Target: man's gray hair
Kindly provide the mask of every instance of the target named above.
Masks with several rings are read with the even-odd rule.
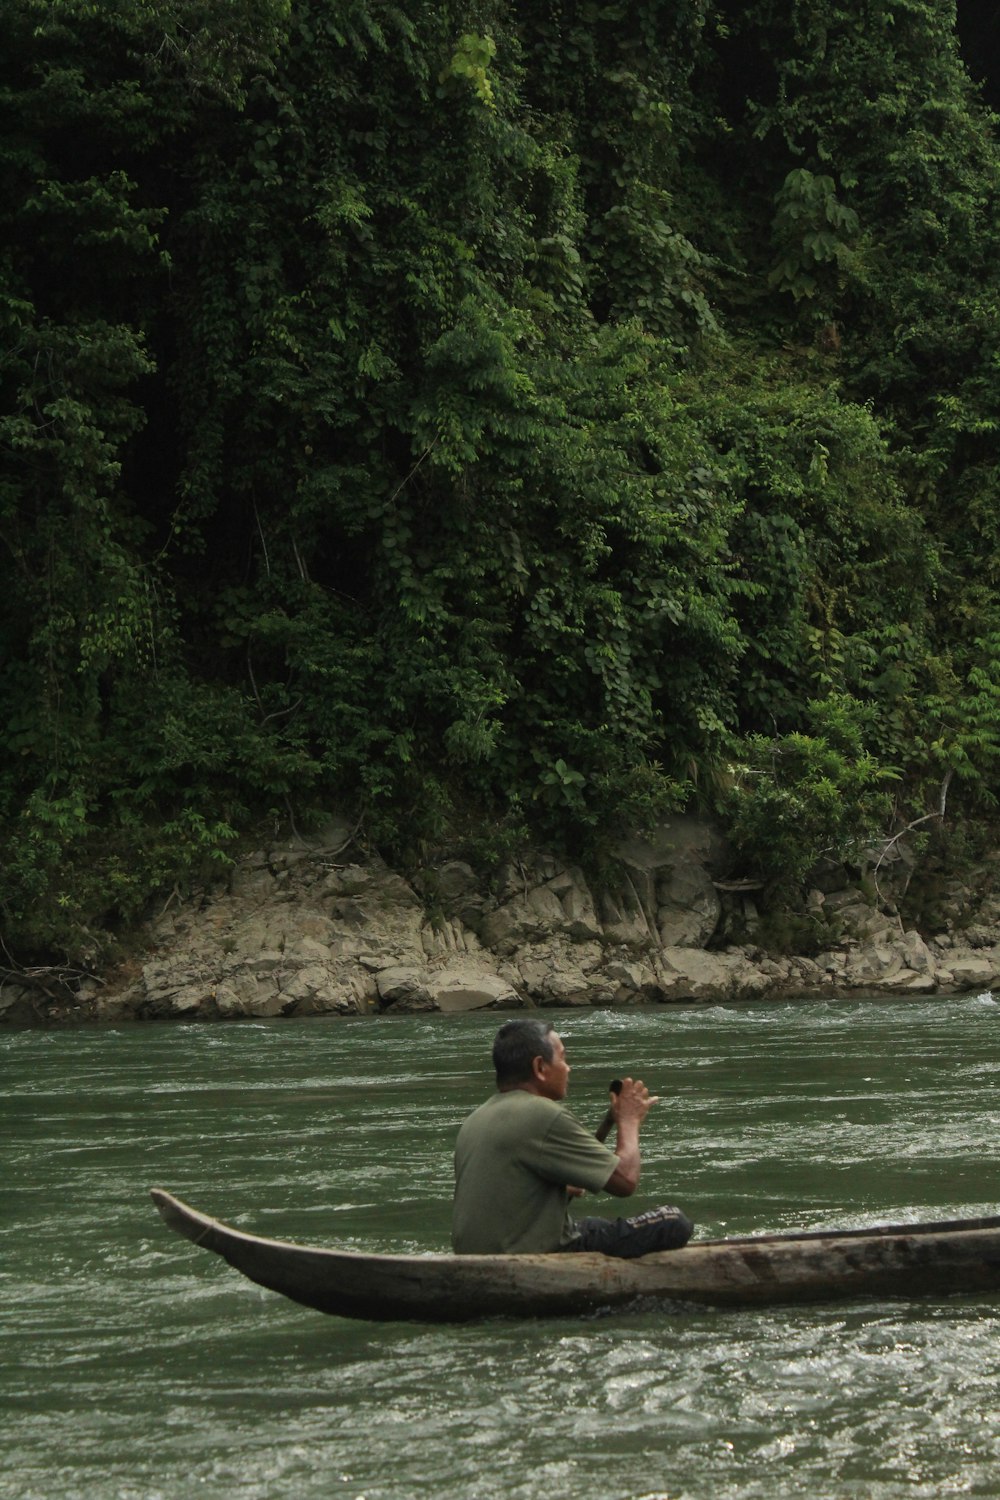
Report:
[[[498,1087],[525,1082],[532,1078],[534,1058],[541,1056],[550,1063],[556,1054],[551,1038],[555,1029],[552,1023],[533,1020],[514,1020],[504,1024],[497,1033],[493,1046],[492,1057]]]

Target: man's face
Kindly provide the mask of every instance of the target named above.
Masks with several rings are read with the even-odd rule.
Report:
[[[539,1087],[539,1092],[545,1097],[557,1102],[565,1098],[567,1093],[570,1069],[566,1059],[565,1046],[560,1036],[553,1031],[549,1036],[553,1051],[552,1061],[539,1057],[535,1062],[536,1077]]]

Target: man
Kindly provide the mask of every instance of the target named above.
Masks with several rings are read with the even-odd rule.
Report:
[[[452,1242],[455,1252],[473,1254],[598,1250],[624,1258],[684,1245],[694,1231],[691,1221],[676,1208],[662,1207],[632,1219],[585,1218],[574,1224],[568,1210],[569,1199],[587,1190],[625,1197],[633,1195],[640,1178],[639,1129],[654,1101],[642,1081],[626,1078],[611,1105],[618,1131],[615,1152],[606,1147],[563,1107],[570,1073],[563,1042],[550,1023],[520,1019],[501,1026],[492,1049],[498,1092],[463,1122],[456,1145]]]

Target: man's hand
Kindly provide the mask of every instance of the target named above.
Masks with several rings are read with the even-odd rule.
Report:
[[[615,1151],[620,1163],[605,1185],[605,1189],[614,1196],[625,1197],[634,1193],[639,1181],[641,1165],[639,1146],[639,1129],[651,1106],[658,1101],[659,1096],[651,1096],[643,1081],[624,1078],[619,1094],[611,1094],[611,1106],[617,1125],[617,1139]]]
[[[641,1124],[652,1105],[659,1101],[659,1096],[652,1096],[642,1080],[634,1080],[625,1077],[622,1081],[620,1093],[610,1095],[611,1107],[619,1126],[628,1121],[634,1121],[636,1128]]]

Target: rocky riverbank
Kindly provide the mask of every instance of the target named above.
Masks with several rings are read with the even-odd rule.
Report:
[[[359,855],[342,827],[332,825],[320,838],[283,840],[243,857],[226,886],[184,902],[174,899],[141,933],[145,952],[126,974],[53,987],[23,975],[8,976],[0,988],[0,1019],[19,1024],[49,1020],[210,1019],[526,1007],[605,1006],[864,994],[949,994],[1000,987],[1000,900],[993,895],[991,868],[943,884],[930,924],[908,925],[905,898],[914,868],[895,848],[891,862],[872,857],[853,871],[837,865],[816,872],[802,911],[791,915],[780,952],[747,883],[722,878],[726,855],[708,824],[676,817],[651,836],[621,843],[614,877],[598,887],[579,869],[543,853],[528,854],[486,877],[459,859],[443,859],[405,878],[376,857]]]

